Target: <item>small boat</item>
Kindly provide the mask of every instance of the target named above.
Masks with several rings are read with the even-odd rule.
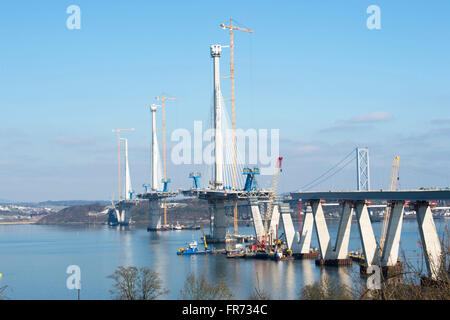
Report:
[[[226,253],[226,257],[229,258],[244,258],[245,256],[245,252],[242,250],[238,251],[230,251]]]
[[[356,262],[360,263],[364,263],[365,259],[364,255],[361,251],[357,250],[358,251],[351,251],[348,255],[349,258]]]
[[[181,227],[177,221],[177,224],[174,228],[174,230],[182,230],[182,225]]]
[[[205,243],[204,241],[205,246],[205,250],[203,251],[198,250],[198,245],[197,241],[193,240],[189,243],[185,245],[187,246],[184,248],[179,248],[177,254],[178,255],[196,255],[207,254],[212,253],[212,251],[210,248],[209,250],[206,243],[205,234],[204,237]]]

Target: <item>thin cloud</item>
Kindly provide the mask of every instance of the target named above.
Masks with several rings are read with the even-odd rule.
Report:
[[[320,150],[320,147],[316,145],[304,145],[299,147],[298,146],[297,151],[301,154],[309,154],[314,152]]]
[[[431,120],[432,125],[433,124],[442,125],[450,124],[450,119],[433,119],[435,120]]]
[[[335,121],[334,125],[327,128],[322,129],[318,131],[323,133],[327,132],[346,131],[353,130],[362,126],[369,127],[368,125],[375,123],[384,122],[388,121],[392,119],[392,117],[389,113],[381,111],[377,111],[379,112],[374,112],[367,114],[358,115],[345,120],[341,120]]]
[[[95,137],[87,137],[67,136],[57,136],[52,139],[51,142],[61,145],[68,146],[77,146],[92,145],[96,143],[96,141]]]
[[[370,123],[386,121],[391,120],[392,118],[390,114],[386,112],[372,112],[374,113],[359,115],[351,118],[345,121],[345,122],[350,123]]]

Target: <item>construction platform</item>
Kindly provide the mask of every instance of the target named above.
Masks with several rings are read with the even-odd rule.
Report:
[[[270,191],[266,190],[256,190],[252,191],[234,190],[210,189],[190,189],[186,190],[181,190],[182,195],[186,196],[197,197],[200,199],[210,200],[215,199],[227,200],[246,199],[254,198],[262,200],[263,199],[269,199]]]
[[[179,194],[178,193],[177,191],[169,191],[165,192],[161,191],[149,191],[151,192],[146,192],[142,194],[138,194],[136,197],[139,199],[156,200],[162,199],[165,198],[174,197]]]
[[[353,260],[351,258],[347,258],[345,259],[316,259],[315,262],[316,265],[325,266],[349,266],[353,264]]]
[[[319,252],[317,251],[313,252],[305,253],[293,253],[293,255],[294,259],[298,260],[305,259],[318,259],[319,257]]]

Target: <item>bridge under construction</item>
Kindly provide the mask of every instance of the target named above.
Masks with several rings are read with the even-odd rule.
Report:
[[[357,148],[348,155],[335,166],[302,188],[302,190],[290,193],[291,201],[302,201],[306,206],[302,227],[295,240],[295,228],[292,221],[292,211],[288,201],[276,197],[279,175],[282,169],[282,157],[278,157],[274,170],[272,185],[268,190],[256,188],[254,182],[259,169],[242,168],[237,162],[239,158],[236,148],[234,97],[234,82],[232,86],[232,143],[228,143],[225,133],[227,116],[221,90],[220,60],[223,46],[215,44],[210,46],[210,53],[213,64],[213,104],[212,111],[213,146],[214,162],[212,166],[212,176],[208,187],[201,188],[198,181],[199,173],[190,175],[194,180],[193,188],[180,191],[184,196],[195,197],[208,201],[211,212],[211,231],[210,240],[217,242],[224,242],[226,237],[226,206],[231,204],[233,208],[234,224],[234,231],[237,236],[237,202],[248,202],[257,243],[271,246],[278,241],[278,229],[281,225],[284,230],[284,240],[288,248],[293,254],[306,255],[311,252],[311,237],[315,228],[319,246],[320,264],[340,265],[347,261],[352,216],[356,216],[359,233],[366,266],[380,265],[384,268],[395,268],[397,264],[405,207],[409,206],[415,210],[418,224],[418,230],[424,249],[428,274],[432,278],[436,277],[441,267],[442,249],[431,211],[434,202],[438,200],[450,200],[450,190],[395,190],[395,181],[398,177],[398,156],[394,161],[390,190],[370,191],[369,148]],[[152,116],[151,183],[144,193],[137,195],[137,199],[150,201],[150,231],[162,230],[162,202],[168,198],[176,196],[179,192],[168,190],[165,161],[165,139],[164,143],[164,177],[158,172],[160,166],[155,116],[158,106],[152,104],[150,108]],[[357,191],[307,191],[321,183],[344,168],[356,159]],[[382,241],[377,241],[373,230],[368,208],[371,200],[384,201],[388,209],[383,230]],[[338,232],[333,246],[326,222],[323,207],[326,201],[334,201],[340,208],[340,219]],[[119,211],[128,212],[133,200],[127,159],[127,176],[125,185],[127,198],[119,202]],[[243,187],[239,189],[238,175],[241,171],[247,178]],[[246,29],[233,27],[230,20],[230,26],[222,26],[229,29],[232,35],[233,30],[250,31]],[[261,203],[267,203],[266,207],[261,215]],[[119,194],[120,192],[120,155],[119,157]],[[232,59],[232,80],[234,81],[234,67]],[[164,224],[166,224],[166,212],[164,208]],[[121,221],[127,220],[120,213]]]

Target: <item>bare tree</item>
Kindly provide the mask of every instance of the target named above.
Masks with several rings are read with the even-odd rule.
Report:
[[[337,279],[331,278],[327,276],[322,278],[321,278],[319,282],[316,282],[310,285],[307,285],[300,289],[299,298],[305,300],[346,300],[353,299],[353,295],[351,291],[347,286],[339,284]]]
[[[228,287],[225,282],[220,282],[216,284],[211,284],[207,282],[204,276],[202,276],[196,279],[194,274],[190,273],[187,277],[185,282],[184,287],[180,292],[181,296],[183,300],[227,300],[232,298],[233,294]]]
[[[126,267],[120,266],[115,270],[114,274],[108,276],[107,278],[113,279],[115,282],[112,290],[110,290],[111,295],[117,299],[122,300],[153,300],[162,295],[168,294],[170,292],[162,287],[162,281],[160,278],[158,273],[148,268],[142,267],[138,269],[137,267],[133,266]]]
[[[253,293],[249,296],[249,300],[271,300],[271,298],[270,294],[265,291],[262,289],[261,289],[258,276],[258,273],[256,273],[256,286],[254,289]]]
[[[8,298],[4,295],[4,293],[8,287],[6,284],[5,286],[1,287],[0,288],[0,300],[4,300]]]

